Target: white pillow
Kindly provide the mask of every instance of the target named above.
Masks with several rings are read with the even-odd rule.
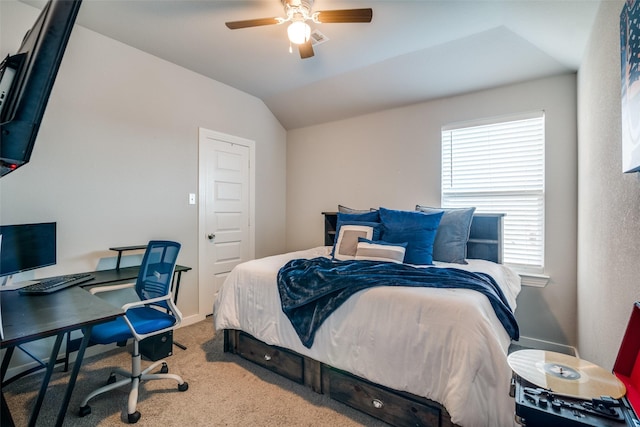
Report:
[[[360,241],[357,245],[355,260],[368,260],[390,262],[399,263],[403,263],[406,249],[406,244],[402,245],[394,245],[386,243],[381,243]]]
[[[339,260],[351,260],[355,259],[358,243],[358,238],[372,239],[374,230],[373,226],[353,225],[341,225],[336,242],[334,254],[334,259]]]

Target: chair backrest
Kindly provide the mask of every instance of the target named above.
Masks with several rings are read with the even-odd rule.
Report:
[[[158,241],[154,240],[149,242],[140,267],[140,271],[137,279],[135,289],[140,299],[143,300],[164,296],[170,292],[173,275],[178,255],[181,247],[180,243],[169,241]]]

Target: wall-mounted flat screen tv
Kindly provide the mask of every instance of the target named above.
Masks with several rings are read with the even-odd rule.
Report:
[[[0,64],[0,140],[0,177],[13,171],[29,162],[31,155],[50,94],[82,0],[49,0],[33,25],[27,32],[16,54],[7,56]]]

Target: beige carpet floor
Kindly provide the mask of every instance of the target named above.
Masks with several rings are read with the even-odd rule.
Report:
[[[312,391],[306,387],[283,378],[237,356],[223,352],[222,333],[215,334],[212,320],[207,320],[178,329],[174,335],[174,340],[186,346],[186,352],[174,346],[174,354],[167,359],[170,372],[181,375],[190,385],[187,391],[180,393],[174,380],[145,381],[141,387],[138,408],[143,416],[136,425],[143,426],[367,426],[382,427],[386,424]],[[86,358],[81,369],[65,420],[64,426],[121,426],[127,419],[126,412],[128,389],[124,387],[99,396],[90,401],[92,414],[80,418],[77,411],[85,394],[105,384],[113,365],[130,369],[129,348],[119,348],[99,355]],[[26,426],[43,374],[38,373],[18,380],[3,389],[16,426]],[[65,388],[68,374],[63,372],[61,367],[56,367],[38,421],[37,426],[52,426]],[[151,362],[143,362],[144,369]]]

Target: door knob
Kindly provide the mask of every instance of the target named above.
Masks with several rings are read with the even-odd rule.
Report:
[[[207,235],[207,238],[212,241],[215,239],[215,234],[213,233],[211,233]]]

